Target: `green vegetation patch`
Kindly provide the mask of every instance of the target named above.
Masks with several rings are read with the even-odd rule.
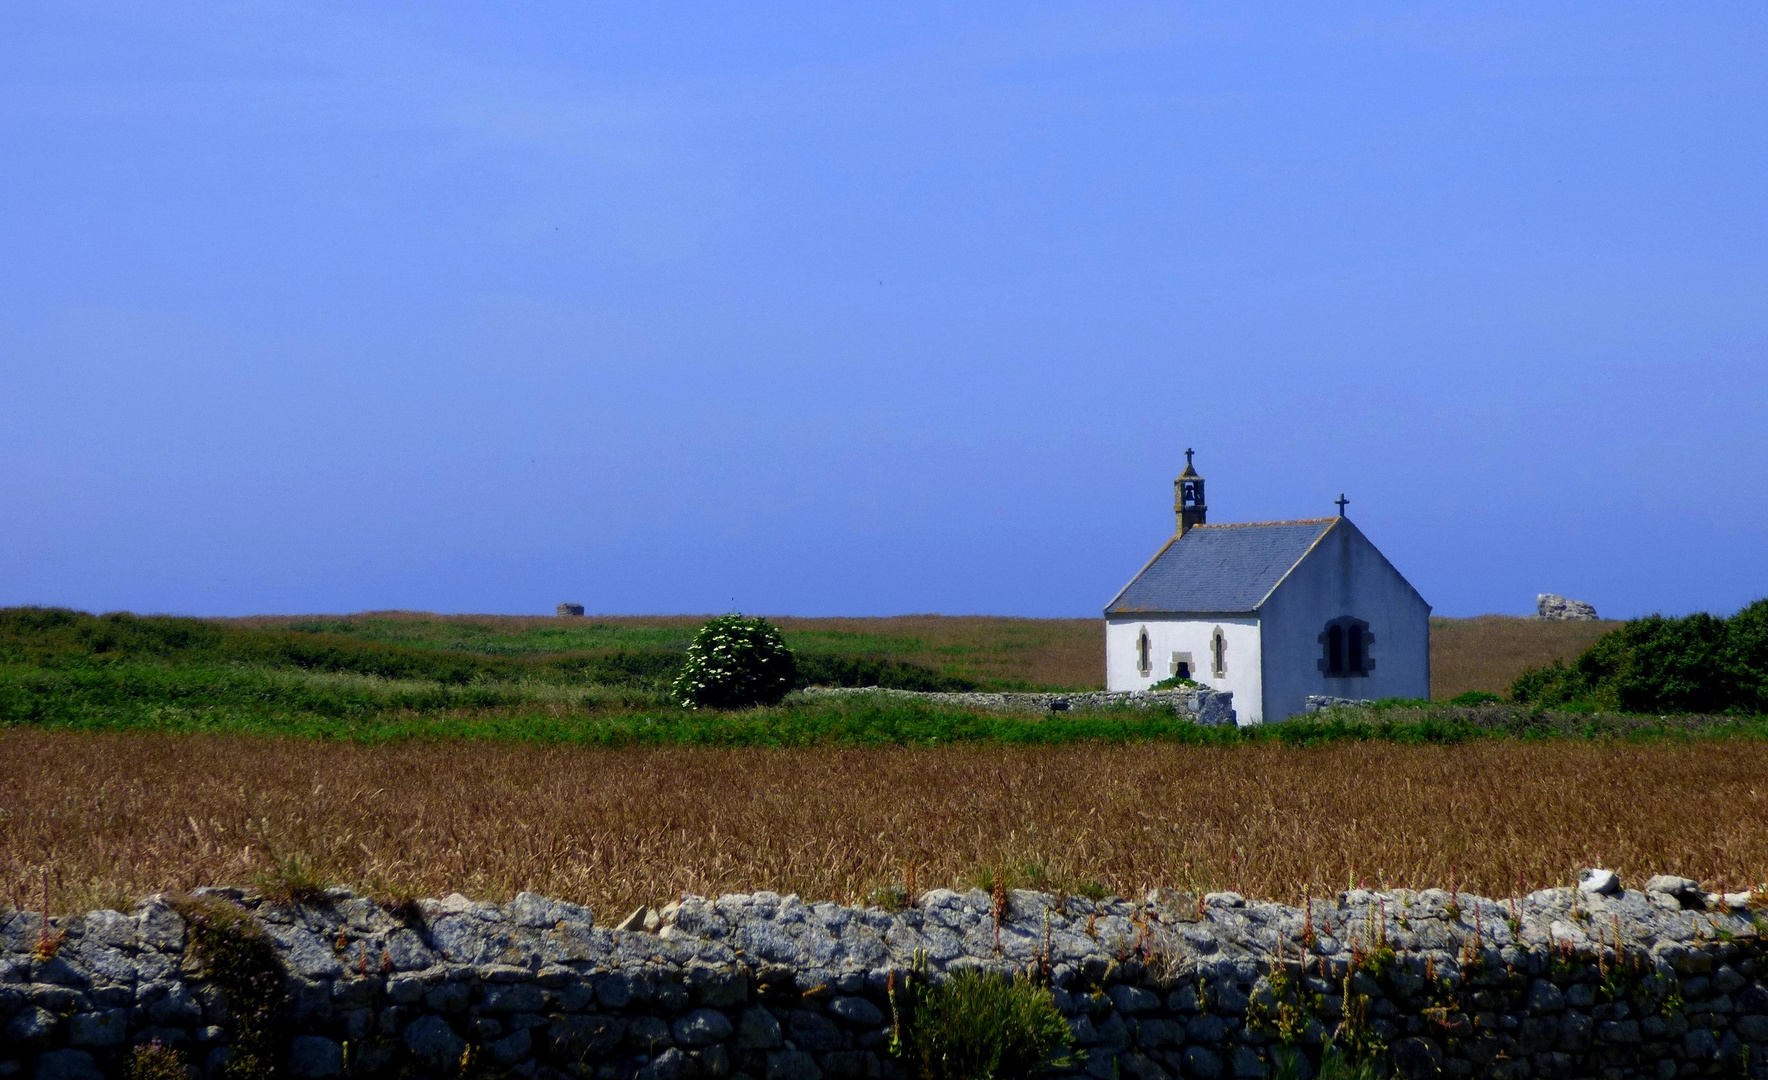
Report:
[[[274,945],[246,911],[228,902],[212,898],[190,898],[176,905],[186,921],[192,954],[200,964],[204,978],[224,993],[231,1022],[230,1057],[222,1074],[230,1080],[266,1080],[275,1075],[277,1059],[286,1034],[288,1011],[284,973]]]
[[[1449,704],[1397,699],[1249,729],[1201,727],[1169,708],[1118,707],[1016,715],[890,695],[788,696],[778,703],[743,709],[685,709],[671,700],[667,688],[681,666],[677,655],[644,653],[497,655],[452,652],[295,631],[159,617],[99,616],[49,609],[0,610],[0,726],[27,725],[76,730],[268,735],[373,742],[462,739],[612,746],[670,745],[745,746],[1012,744],[1160,741],[1212,746],[1267,742],[1303,747],[1356,740],[1441,745],[1493,738],[1615,738],[1620,739],[1763,738],[1768,724],[1759,714],[1633,714],[1578,700],[1554,708],[1492,701],[1492,694],[1468,694]],[[896,686],[924,690],[968,690],[967,681],[898,660],[800,653],[799,684]]]
[[[941,983],[931,984],[923,977],[912,977],[909,994],[891,993],[894,1023],[891,1051],[911,1063],[917,1075],[928,1080],[1014,1080],[1039,1076],[1075,1063],[1072,1031],[1048,989],[1023,978],[1010,980],[997,974],[974,970],[958,970]]]
[[[1768,599],[1756,601],[1728,619],[1700,613],[1676,619],[1656,616],[1633,620],[1598,639],[1592,647],[1570,664],[1559,662],[1527,671],[1513,684],[1512,695],[1517,703],[1547,706],[1576,706],[1607,711],[1643,713],[1712,713],[1757,714],[1768,712]]]

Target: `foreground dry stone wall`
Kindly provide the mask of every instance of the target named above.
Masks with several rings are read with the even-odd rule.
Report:
[[[152,898],[132,913],[102,911],[48,925],[30,911],[0,917],[0,1076],[57,1080],[124,1075],[134,1047],[155,1042],[176,1050],[195,1076],[220,1077],[248,1037],[238,1017],[274,999],[230,1003],[203,962],[190,919],[220,904],[239,905],[268,938],[287,1002],[276,1010],[276,1070],[296,1079],[359,1075],[846,1080],[910,1075],[887,1051],[893,1023],[891,991],[918,962],[932,979],[969,966],[1045,981],[1086,1054],[1075,1072],[1096,1077],[1262,1078],[1291,1054],[1289,1075],[1312,1076],[1328,1036],[1401,1076],[1625,1077],[1768,1076],[1768,1001],[1758,920],[1746,895],[1709,896],[1684,879],[1659,878],[1633,891],[1599,870],[1578,887],[1540,891],[1511,903],[1443,892],[1349,892],[1296,907],[1161,892],[1137,901],[935,890],[895,913],[762,893],[685,900],[627,920],[634,930],[598,927],[584,908],[524,893],[502,906],[455,896],[389,910],[341,888],[300,904],[276,904],[233,890],[203,890],[193,899]]]

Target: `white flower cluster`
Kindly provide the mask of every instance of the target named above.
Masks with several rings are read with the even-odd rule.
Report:
[[[778,702],[791,689],[796,677],[796,665],[778,630],[765,620],[731,615],[718,617],[701,628],[687,652],[685,663],[672,688],[673,697],[684,706],[741,707]]]

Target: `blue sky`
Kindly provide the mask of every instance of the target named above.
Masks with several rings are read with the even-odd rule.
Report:
[[[0,603],[213,614],[377,609],[537,612],[569,599],[598,612],[1094,614],[1171,531],[1171,478],[1195,446],[1216,522],[1326,515],[1342,489],[1352,516],[1442,614],[1523,613],[1548,589],[1591,600],[1606,615],[1734,609],[1768,591],[1768,15],[1761,5],[1072,5],[54,4],[0,8]]]

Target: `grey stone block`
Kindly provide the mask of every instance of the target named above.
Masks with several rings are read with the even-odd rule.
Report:
[[[129,1009],[109,1009],[74,1015],[68,1019],[69,1044],[76,1047],[113,1047],[123,1045],[127,1038],[130,1014]]]
[[[1090,1047],[1099,1041],[1099,1037],[1089,1017],[1084,1014],[1080,1014],[1069,1017],[1068,1021],[1076,1045],[1083,1047]]]
[[[1530,987],[1526,1001],[1526,1007],[1530,1013],[1538,1015],[1559,1012],[1565,1008],[1565,998],[1560,989],[1547,979],[1536,979]]]
[[[604,1007],[616,1009],[627,1007],[632,998],[632,980],[624,974],[614,973],[598,979],[595,985],[595,997]]]
[[[658,1017],[641,1015],[631,1019],[627,1025],[626,1044],[634,1051],[641,1054],[657,1054],[674,1044],[667,1021]]]
[[[874,1026],[883,1023],[885,1018],[884,1013],[869,1000],[858,996],[845,996],[836,998],[829,1003],[828,1012],[842,1020],[859,1025]]]
[[[733,1025],[723,1013],[710,1008],[698,1008],[677,1020],[671,1028],[676,1043],[689,1047],[699,1047],[723,1041],[733,1034]]]
[[[1184,1050],[1184,1075],[1199,1080],[1220,1080],[1224,1072],[1222,1061],[1214,1052],[1200,1046],[1190,1046]]]
[[[835,1051],[823,1055],[820,1065],[825,1080],[865,1080],[868,1054],[861,1051]]]
[[[769,1052],[766,1058],[765,1073],[766,1080],[822,1080],[822,1071],[811,1054],[798,1050]]]
[[[1125,1080],[1167,1080],[1170,1076],[1167,1070],[1150,1057],[1137,1053],[1129,1053],[1118,1058],[1119,1074]]]
[[[425,1063],[435,1065],[457,1064],[466,1046],[465,1041],[458,1036],[443,1018],[433,1015],[426,1015],[408,1025],[403,1036],[404,1041],[415,1057]]]
[[[506,1066],[514,1065],[531,1055],[533,1048],[531,1029],[521,1028],[500,1039],[486,1045],[486,1049],[495,1064]]]
[[[1112,1012],[1096,1025],[1096,1035],[1099,1042],[1117,1049],[1124,1049],[1131,1045],[1134,1037],[1120,1014]]]
[[[734,1047],[739,1050],[766,1050],[778,1048],[782,1043],[781,1028],[776,1018],[764,1007],[752,1006],[741,1013],[735,1027]]]
[[[7,1046],[27,1050],[36,1048],[48,1043],[55,1035],[61,1021],[56,1015],[38,1006],[27,1006],[10,1019],[5,1028]]]
[[[1193,1042],[1219,1043],[1225,1038],[1226,1030],[1225,1021],[1220,1017],[1212,1014],[1202,1013],[1193,1018],[1187,1026],[1186,1037]]]
[[[1439,1074],[1443,1063],[1442,1049],[1430,1037],[1414,1036],[1399,1040],[1392,1045],[1392,1060],[1395,1070],[1407,1080],[1426,1080]]]
[[[679,1049],[671,1048],[658,1055],[652,1062],[637,1073],[636,1080],[689,1080],[697,1070],[695,1061]]]
[[[300,1035],[291,1040],[286,1064],[288,1074],[298,1080],[315,1080],[342,1075],[344,1063],[342,1046],[333,1040],[313,1035]]]
[[[571,1063],[588,1058],[600,1059],[612,1056],[618,1048],[625,1033],[626,1022],[620,1018],[598,1015],[557,1016],[548,1025],[546,1039],[550,1056],[556,1060]]]
[[[1108,988],[1107,994],[1118,1011],[1127,1016],[1131,1016],[1155,1011],[1160,1008],[1160,998],[1148,990],[1124,984],[1117,984]]]
[[[40,1054],[34,1065],[32,1074],[33,1080],[102,1080],[102,1075],[92,1055],[86,1051],[77,1049],[65,1049]]]
[[[531,983],[511,983],[487,986],[480,1007],[486,1012],[498,1013],[513,1012],[534,1012],[542,1008],[545,1002],[545,991],[538,985]]]
[[[1753,1042],[1768,1042],[1768,1016],[1760,1015],[1748,1015],[1738,1017],[1733,1023],[1733,1029],[1741,1038]]]
[[[842,1045],[840,1031],[829,1019],[807,1009],[795,1009],[790,1015],[788,1028],[790,1040],[798,1049],[815,1053],[840,1049]]]
[[[713,1045],[694,1052],[690,1056],[695,1062],[702,1077],[719,1078],[728,1075],[731,1069],[730,1054],[723,1045]]]
[[[471,1000],[471,988],[466,982],[447,982],[430,989],[424,996],[425,1004],[434,1011],[446,1013],[464,1012]]]
[[[1702,1028],[1691,1029],[1684,1036],[1682,1042],[1684,1055],[1689,1060],[1695,1062],[1711,1062],[1717,1055],[1717,1040],[1710,1030]]]

